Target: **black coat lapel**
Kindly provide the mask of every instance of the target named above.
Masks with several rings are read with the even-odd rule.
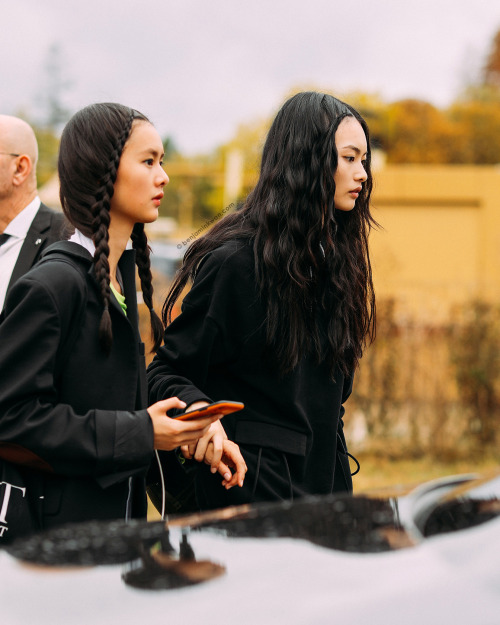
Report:
[[[125,250],[120,259],[119,264],[123,282],[123,289],[127,306],[127,317],[134,329],[138,328],[139,322],[137,315],[137,296],[135,276],[135,250]],[[113,297],[118,307],[119,305]],[[140,340],[139,336],[136,337]]]

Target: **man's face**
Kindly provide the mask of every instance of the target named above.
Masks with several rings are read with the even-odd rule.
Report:
[[[12,182],[14,173],[17,165],[17,157],[5,152],[8,150],[2,150],[2,145],[0,142],[0,200],[4,200],[11,195],[13,188]]]

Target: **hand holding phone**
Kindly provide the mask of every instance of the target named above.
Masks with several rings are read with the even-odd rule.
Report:
[[[221,400],[195,410],[185,412],[175,417],[176,419],[185,420],[191,420],[213,415],[216,414],[220,414],[224,415],[244,409],[244,404],[240,402],[224,400]]]

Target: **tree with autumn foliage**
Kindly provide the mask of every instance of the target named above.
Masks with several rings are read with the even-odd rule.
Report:
[[[483,164],[496,164],[500,162],[500,29],[494,37],[490,49],[480,76],[475,84],[468,86],[447,111],[448,116],[454,127],[454,141],[453,162]]]
[[[495,164],[500,163],[500,89],[485,85],[471,88],[449,108],[448,115],[454,126],[454,144],[453,159],[448,162],[456,163]]]
[[[407,99],[388,104],[386,111],[386,130],[385,137],[381,138],[381,147],[387,152],[387,161],[397,163],[442,163],[449,160],[449,145],[453,141],[454,129],[445,113],[429,103],[421,100],[411,99]]]

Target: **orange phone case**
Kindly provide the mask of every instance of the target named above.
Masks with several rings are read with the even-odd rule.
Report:
[[[221,400],[222,401],[215,402],[199,409],[183,413],[177,416],[176,418],[182,420],[190,420],[221,413],[225,415],[231,413],[244,409],[244,404],[240,402]]]

